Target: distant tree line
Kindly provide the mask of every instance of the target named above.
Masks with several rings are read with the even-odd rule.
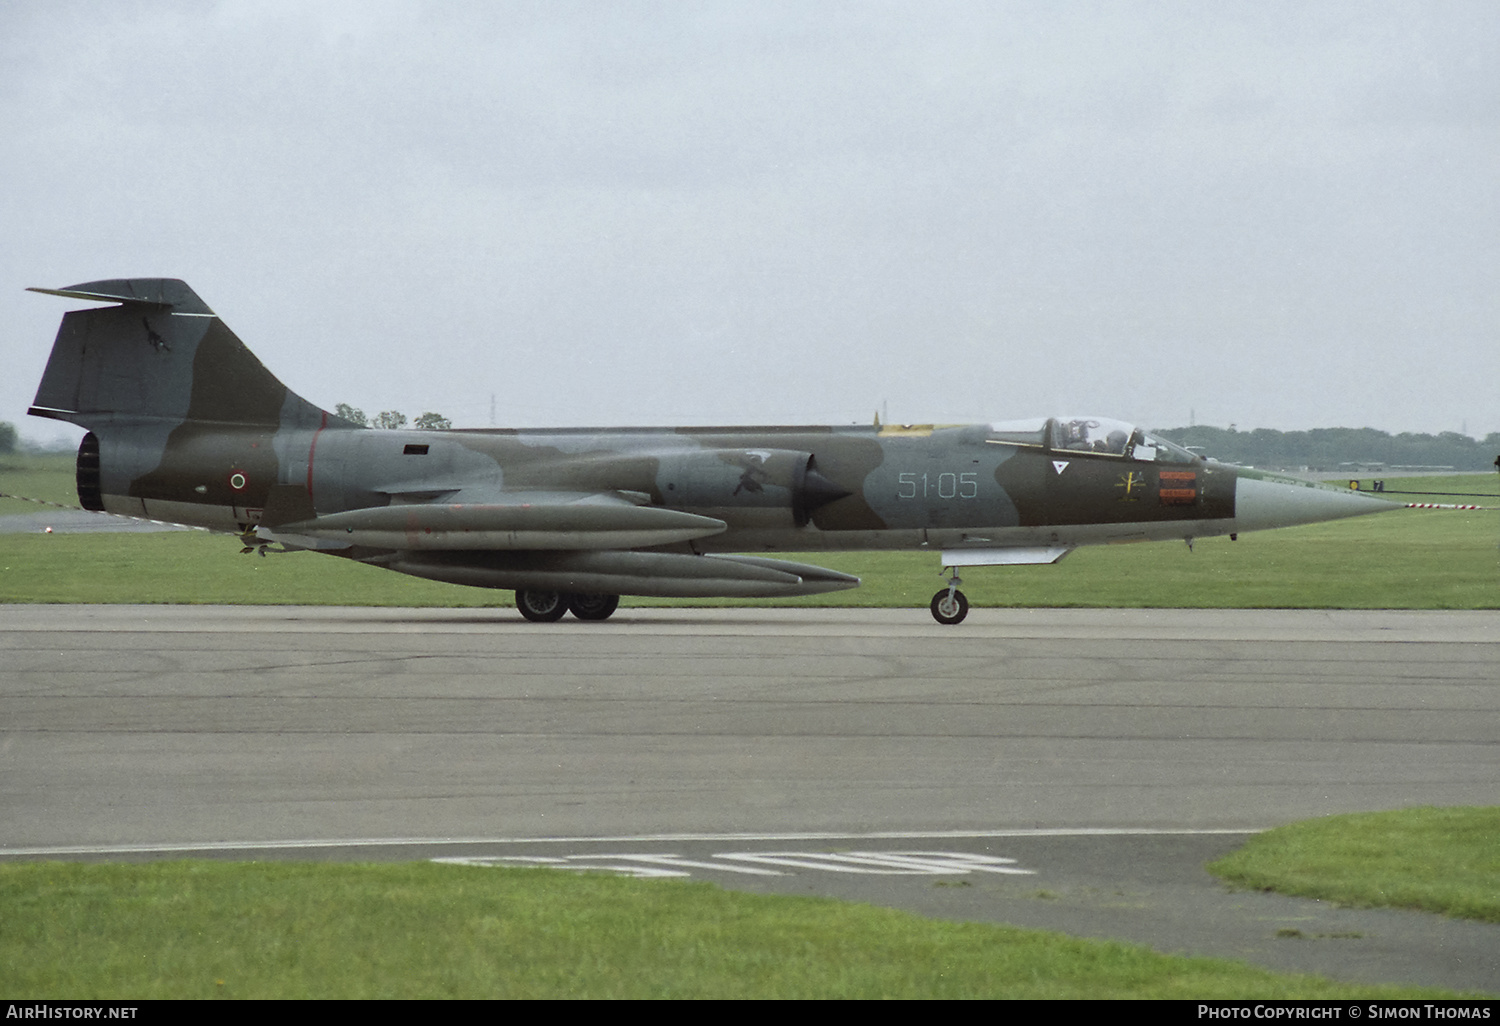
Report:
[[[342,419],[358,425],[384,429],[402,429],[408,424],[408,417],[398,411],[382,411],[373,418],[368,418],[362,410],[345,403],[338,403],[335,409],[335,414]],[[443,430],[452,428],[451,421],[440,414],[433,412],[424,412],[413,422],[413,427],[420,430]]]
[[[18,440],[17,432],[15,426],[8,422],[0,422],[0,454],[9,454],[15,452]]]
[[[1331,428],[1286,432],[1263,428],[1248,431],[1202,425],[1161,429],[1156,433],[1179,444],[1201,450],[1205,456],[1222,461],[1262,468],[1337,471],[1349,464],[1370,465],[1379,464],[1389,467],[1451,467],[1457,470],[1474,471],[1493,469],[1500,450],[1500,433],[1491,433],[1480,441],[1458,432],[1443,432],[1438,435],[1406,433],[1394,435],[1371,428]]]

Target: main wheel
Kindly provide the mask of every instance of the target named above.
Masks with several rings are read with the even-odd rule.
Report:
[[[948,589],[944,589],[934,594],[930,608],[934,619],[941,624],[954,625],[964,621],[968,611],[968,601],[963,592],[955,590],[951,595]]]
[[[618,595],[598,593],[574,593],[567,596],[567,607],[577,619],[588,621],[601,621],[607,619],[616,611],[620,599]]]
[[[567,598],[561,592],[538,590],[517,590],[515,594],[517,608],[526,619],[535,622],[553,622],[559,620],[568,610]]]

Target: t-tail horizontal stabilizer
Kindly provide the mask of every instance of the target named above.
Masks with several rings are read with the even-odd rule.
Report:
[[[116,279],[85,283],[58,289],[31,287],[27,290],[49,295],[93,301],[135,304],[164,309],[171,309],[174,313],[212,316],[213,312],[183,281],[175,279]]]

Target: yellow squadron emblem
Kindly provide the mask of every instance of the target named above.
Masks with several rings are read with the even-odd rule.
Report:
[[[1121,501],[1138,502],[1137,492],[1145,487],[1145,478],[1143,474],[1132,471],[1121,474],[1115,487],[1123,491],[1119,497]]]

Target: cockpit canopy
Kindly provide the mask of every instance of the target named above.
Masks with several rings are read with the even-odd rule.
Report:
[[[1042,448],[1058,452],[1077,452],[1129,458],[1140,461],[1167,463],[1193,463],[1199,458],[1185,449],[1124,422],[1100,417],[1055,417],[994,423],[990,425],[986,440],[994,443]]]

